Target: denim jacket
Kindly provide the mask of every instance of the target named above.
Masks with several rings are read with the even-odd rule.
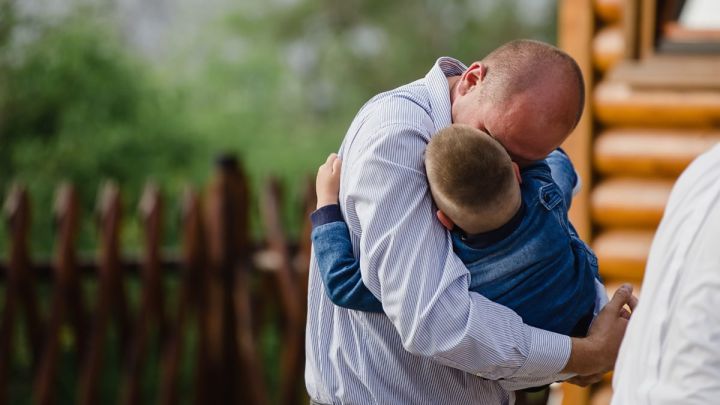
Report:
[[[566,335],[584,335],[592,319],[595,297],[595,279],[599,277],[596,257],[589,247],[579,238],[567,215],[574,189],[578,184],[578,178],[567,155],[558,148],[545,159],[522,169],[522,206],[513,219],[499,229],[477,235],[465,235],[459,228],[451,232],[455,252],[468,268],[471,278],[470,289],[517,312],[527,324]],[[329,205],[312,213],[313,228],[312,239],[321,274],[328,296],[335,305],[351,309],[376,312],[382,312],[382,305],[362,283],[358,259],[353,254],[348,229],[344,222],[338,205]]]

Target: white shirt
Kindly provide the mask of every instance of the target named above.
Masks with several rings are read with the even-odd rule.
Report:
[[[695,160],[679,178],[672,191],[664,216],[655,236],[647,263],[640,301],[632,317],[622,344],[613,380],[614,394],[612,405],[709,404],[720,404],[720,144]]]

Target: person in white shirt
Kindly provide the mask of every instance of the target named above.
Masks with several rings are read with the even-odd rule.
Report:
[[[621,347],[613,380],[614,395],[612,405],[720,404],[720,143],[712,149],[696,159],[679,178],[672,191],[664,216],[653,241],[642,286],[642,300],[634,312]]]

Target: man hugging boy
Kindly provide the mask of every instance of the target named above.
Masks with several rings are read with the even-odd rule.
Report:
[[[579,182],[570,160],[561,149],[554,150],[544,161],[538,161],[520,169],[497,140],[482,131],[464,125],[452,125],[440,131],[431,138],[425,153],[425,166],[431,193],[437,209],[436,217],[449,231],[454,251],[468,268],[471,290],[512,309],[529,325],[569,336],[585,336],[594,315],[596,293],[595,284],[599,278],[596,256],[578,236],[567,216],[574,190]],[[326,293],[334,304],[348,309],[382,313],[382,305],[364,285],[361,278],[360,261],[354,257],[348,228],[343,219],[338,203],[341,162],[333,153],[318,171],[316,186],[318,199],[317,210],[310,215],[313,223],[312,239]]]

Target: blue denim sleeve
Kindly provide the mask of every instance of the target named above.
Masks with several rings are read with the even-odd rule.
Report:
[[[546,162],[551,170],[551,174],[553,179],[560,189],[568,209],[570,208],[574,189],[578,182],[578,178],[573,165],[566,153],[562,149],[558,148],[548,155]]]
[[[367,288],[362,282],[359,261],[354,257],[351,244],[349,230],[340,213],[338,205],[323,207],[312,214],[313,229],[311,236],[321,278],[329,299],[336,305],[344,308],[369,312],[383,312],[382,305]]]

